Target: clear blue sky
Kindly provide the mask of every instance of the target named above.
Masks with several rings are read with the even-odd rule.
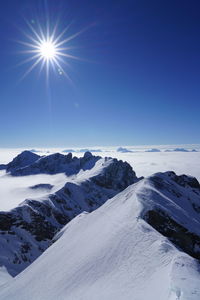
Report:
[[[200,1],[170,0],[163,1],[155,0],[55,0],[8,0],[1,1],[0,18],[0,37],[1,41],[0,54],[1,75],[0,82],[0,128],[1,132],[0,147],[54,147],[112,145],[158,144],[199,143],[200,129]],[[14,40],[23,40],[24,36],[19,29],[27,30],[27,26],[23,19],[44,21],[44,13],[46,5],[53,23],[56,16],[60,16],[60,31],[73,20],[68,34],[72,34],[89,25],[94,25],[70,43],[76,48],[70,52],[84,59],[84,61],[70,61],[71,67],[68,71],[73,81],[72,87],[65,77],[57,74],[51,74],[48,89],[46,86],[44,73],[39,74],[39,67],[30,73],[23,81],[18,82],[30,65],[15,66],[27,57],[19,53],[21,46]]]

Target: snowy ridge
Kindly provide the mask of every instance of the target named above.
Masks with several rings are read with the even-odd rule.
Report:
[[[62,188],[55,192],[41,198],[27,199],[14,209],[7,212],[0,212],[0,265],[3,266],[1,283],[0,299],[41,300],[49,299],[70,300],[108,300],[112,299],[121,300],[200,300],[200,275],[199,270],[200,248],[200,183],[193,177],[184,175],[178,176],[173,172],[156,173],[146,178],[138,178],[128,163],[116,159],[95,157],[90,153],[86,153],[82,158],[73,160],[72,156],[59,155],[42,157],[29,165],[23,167],[15,168],[13,175],[17,172],[42,172],[53,173],[63,171],[71,175]],[[11,275],[16,277],[12,280],[5,270],[4,266]]]
[[[163,173],[158,173],[149,177],[143,181],[144,186],[141,192],[141,198],[145,205],[142,213],[142,217],[157,230],[172,241],[176,245],[187,253],[196,258],[200,259],[200,186],[197,180],[192,177],[184,175],[178,176],[173,172],[167,172]]]
[[[80,213],[84,211],[90,212],[102,205],[107,199],[111,198],[131,184],[139,180],[132,169],[127,163],[113,159],[98,159],[97,164],[93,170],[83,171],[78,175],[72,178],[59,190],[53,194],[41,198],[31,199],[27,199],[17,207],[7,212],[0,212],[0,265],[5,266],[10,274],[14,276],[20,272],[36,259],[51,243],[53,237],[63,226]],[[92,156],[86,153],[81,161],[83,166],[88,168],[87,164],[93,160]]]
[[[198,264],[196,260],[180,251],[166,238],[152,227],[142,218],[144,211],[149,209],[151,206],[147,199],[145,206],[144,194],[147,187],[146,182],[143,180],[131,186],[108,201],[101,207],[89,214],[83,213],[75,218],[63,228],[61,233],[56,236],[54,244],[47,249],[39,258],[13,280],[4,285],[0,292],[0,300],[17,299],[23,300],[32,299],[42,300],[46,299],[73,300],[86,300],[90,299],[101,300],[115,299],[120,300],[153,300],[157,299],[168,300],[198,300],[200,296],[200,277]]]
[[[11,167],[9,163],[6,168],[6,171],[11,173],[14,176],[19,176],[39,174],[53,174],[64,173],[69,176],[77,173],[81,170],[85,170],[92,169],[97,161],[102,157],[98,156],[93,156],[90,152],[86,152],[83,157],[79,158],[72,156],[72,152],[65,155],[59,153],[55,153],[50,155],[40,157],[40,156],[26,150],[20,154],[11,162]],[[21,156],[24,157],[24,152],[26,152],[26,156],[25,163],[21,164]],[[35,159],[30,159],[30,157],[33,158],[33,155]],[[12,165],[15,161],[14,166]],[[27,157],[28,156],[28,160]]]

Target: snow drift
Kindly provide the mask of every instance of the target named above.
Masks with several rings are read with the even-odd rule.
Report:
[[[0,299],[5,300],[11,299],[18,300],[32,299],[43,300],[47,299],[92,300],[147,300],[200,300],[200,275],[199,270],[200,248],[200,183],[193,177],[184,175],[178,176],[173,172],[156,173],[146,178],[138,178],[129,164],[125,162],[110,158],[95,157],[90,153],[86,153],[83,158],[73,159],[71,155],[59,155],[42,157],[31,163],[22,167],[20,162],[18,169],[14,164],[14,175],[31,174],[44,172],[50,174],[70,171],[72,175],[62,188],[53,193],[41,198],[25,200],[22,204],[9,212],[0,212],[0,263],[3,267],[2,284],[0,292]],[[16,277],[12,280],[5,271],[4,266],[11,275]]]
[[[153,300],[157,299],[168,300],[198,300],[200,296],[200,278],[198,262],[193,258],[177,249],[171,242],[146,222],[143,218],[147,211],[154,209],[161,202],[151,198],[148,193],[155,189],[151,184],[151,178],[132,185],[122,192],[106,202],[103,206],[91,213],[82,213],[65,226],[60,233],[55,236],[53,245],[48,248],[39,258],[24,271],[1,288],[0,299],[5,300],[50,299],[90,300],[88,299],[103,300],[113,299],[122,300]],[[173,197],[162,208],[167,211],[171,211],[173,217],[177,214],[173,209],[176,204],[171,202]],[[181,220],[181,208],[179,216]]]

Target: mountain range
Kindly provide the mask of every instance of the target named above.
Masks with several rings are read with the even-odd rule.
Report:
[[[128,163],[112,158],[102,158],[86,152],[82,158],[72,157],[72,153],[65,155],[58,153],[42,157],[29,151],[24,151],[15,158],[9,164],[0,166],[11,176],[21,176],[37,174],[51,174],[64,173],[68,176],[65,185],[56,192],[43,197],[25,200],[17,207],[9,211],[0,211],[0,263],[4,274],[0,294],[0,299],[39,299],[100,300],[108,300],[112,299],[123,300],[176,300],[200,300],[200,277],[199,270],[200,248],[200,184],[194,177],[183,175],[177,175],[172,171],[161,173],[157,173],[145,178],[138,178],[132,168]]]

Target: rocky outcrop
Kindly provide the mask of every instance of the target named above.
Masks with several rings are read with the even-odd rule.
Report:
[[[196,178],[184,175],[178,176],[173,172],[167,172],[163,173],[158,173],[149,177],[148,180],[148,187],[146,187],[146,194],[142,195],[145,208],[143,214],[143,218],[153,227],[163,235],[165,236],[179,248],[193,257],[200,259],[200,185]]]
[[[51,190],[53,187],[53,185],[49,184],[41,183],[43,184],[37,184],[29,187],[30,189],[35,190],[41,189],[46,190]]]

